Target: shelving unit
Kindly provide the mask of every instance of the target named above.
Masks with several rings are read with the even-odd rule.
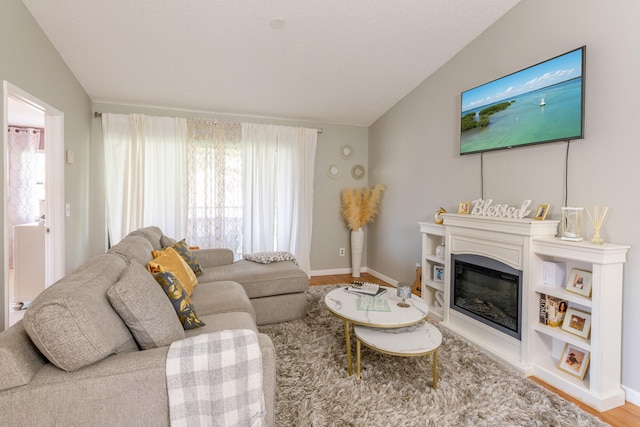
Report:
[[[620,384],[622,315],[623,266],[629,246],[614,244],[595,245],[588,242],[566,242],[554,237],[533,240],[530,276],[533,294],[530,300],[530,323],[532,331],[529,344],[531,365],[535,376],[575,397],[600,411],[605,411],[624,404],[625,394]],[[538,307],[540,294],[551,295],[568,301],[568,306],[591,313],[591,334],[586,339],[557,327],[550,327],[539,322]],[[573,267],[592,272],[592,290],[590,299],[563,289],[543,285],[543,265],[544,261],[565,262],[565,283]],[[589,368],[583,380],[557,368],[566,342],[590,353]]]
[[[556,237],[558,222],[553,220],[539,221],[528,218],[518,219],[452,214],[444,214],[444,225],[429,223],[419,223],[422,239],[422,294],[430,309],[430,316],[441,321],[441,325],[463,336],[489,353],[519,369],[527,376],[533,375],[599,411],[605,411],[625,404],[625,394],[621,384],[623,268],[630,246],[608,243],[597,245],[584,241],[580,242],[566,241]],[[497,260],[522,271],[522,334],[519,340],[501,333],[469,317],[448,308],[449,291],[445,284],[449,284],[451,273],[450,258],[452,254],[473,254]],[[561,326],[552,327],[539,322],[540,294],[553,296],[567,301],[569,307],[591,314],[590,335],[585,337],[563,330]],[[567,343],[589,353],[590,359],[584,378],[572,375],[558,366]],[[573,268],[592,272],[591,296],[587,297],[565,290],[566,283]],[[564,271],[563,287],[545,286],[544,281],[544,261],[560,263]],[[444,266],[444,282],[435,282],[432,277],[434,264]],[[446,245],[443,258],[436,257],[436,249],[444,241]],[[443,292],[444,305],[438,306],[435,298],[436,292]]]
[[[445,233],[445,226],[433,223],[419,223],[421,234],[422,232],[422,297],[429,306],[429,316],[434,319],[439,321],[443,320],[444,314],[444,307],[440,305],[435,295],[438,291],[442,297],[441,301],[444,301],[445,286],[444,285],[447,281],[446,259],[444,247],[442,253],[442,257],[436,256],[436,250],[438,246],[444,245]],[[436,281],[434,277],[434,266],[442,266],[445,271],[443,277],[443,281]]]

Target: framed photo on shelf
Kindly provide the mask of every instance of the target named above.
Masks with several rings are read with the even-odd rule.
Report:
[[[566,286],[566,290],[586,297],[591,297],[592,281],[592,274],[591,272],[575,268],[573,268],[569,276]]]
[[[458,214],[469,214],[470,212],[470,202],[464,202],[464,201],[459,203]]]
[[[444,266],[440,265],[436,265],[434,266],[433,275],[433,280],[439,282],[443,282],[444,280],[444,275],[445,271]]]
[[[550,204],[539,204],[535,212],[534,219],[535,220],[544,220],[546,217],[550,208]]]
[[[591,314],[570,307],[567,310],[562,325],[562,329],[586,339],[589,337],[591,322]]]
[[[583,379],[589,364],[590,358],[590,352],[575,346],[567,343],[564,349],[558,365],[559,369],[577,377]]]

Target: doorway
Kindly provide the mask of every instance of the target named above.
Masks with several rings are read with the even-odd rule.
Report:
[[[24,158],[29,157],[32,171],[28,174],[23,173],[18,166],[18,173],[3,173],[3,187],[5,196],[3,202],[4,229],[3,233],[4,261],[4,288],[2,294],[2,331],[21,318],[30,301],[42,290],[64,275],[64,211],[63,116],[61,112],[8,82],[3,81],[4,119],[3,150],[6,161],[5,165],[11,172],[10,161],[25,162]],[[30,139],[31,149],[28,155],[11,153],[8,130],[12,131],[22,139]],[[23,191],[13,197],[27,209],[21,209],[22,214],[15,214],[11,192]],[[21,190],[16,190],[15,182],[21,180],[30,182]],[[38,128],[43,128],[42,137],[35,141]],[[25,305],[19,309],[18,302]]]

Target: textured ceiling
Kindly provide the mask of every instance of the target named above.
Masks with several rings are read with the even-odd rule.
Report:
[[[232,0],[22,0],[93,101],[303,120],[315,122],[368,126],[521,0]],[[273,29],[270,24],[275,17],[286,22],[282,29]]]

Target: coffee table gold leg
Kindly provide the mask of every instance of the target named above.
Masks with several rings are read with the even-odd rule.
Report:
[[[346,351],[347,355],[348,371],[348,376],[352,375],[352,359],[351,350],[350,327],[349,322],[345,320],[345,329]]]
[[[433,381],[432,385],[433,389],[437,389],[438,374],[437,367],[438,354],[438,350],[436,349],[433,353],[433,361],[432,359],[433,365],[432,369],[433,371]]]
[[[356,337],[356,369],[357,379],[360,380],[361,360],[361,344],[360,339]]]

